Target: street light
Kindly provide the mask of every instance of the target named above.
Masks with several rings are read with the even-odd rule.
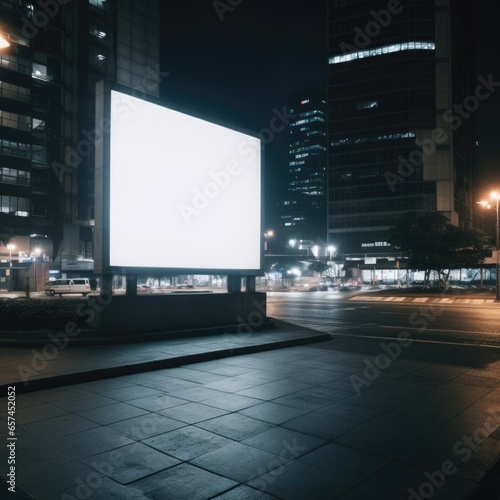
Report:
[[[8,40],[9,37],[7,33],[1,32],[0,33],[0,50],[6,48],[7,48],[10,46],[10,42]]]
[[[493,206],[484,200],[478,203],[484,206],[489,209],[492,208],[496,211],[496,300],[500,302],[500,283],[499,268],[500,238],[500,221],[499,206],[500,194],[493,191],[489,197],[497,203]]]
[[[327,249],[328,249],[329,254],[329,258],[330,262],[332,260],[332,256],[335,251],[336,251],[336,247],[332,245],[329,245]]]
[[[9,251],[9,267],[12,267],[12,250],[16,249],[15,248],[15,245],[11,244],[7,244],[7,247]]]
[[[272,230],[268,230],[264,235],[265,240],[264,241],[264,252],[267,253],[268,247],[268,238],[273,237],[274,235],[274,231]]]

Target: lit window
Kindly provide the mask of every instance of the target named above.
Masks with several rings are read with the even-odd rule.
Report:
[[[48,81],[49,79],[47,73],[47,67],[48,66],[33,62],[32,65],[32,78],[44,81]]]
[[[378,107],[379,105],[378,101],[374,100],[370,101],[361,102],[357,104],[357,108],[358,110],[373,109]]]
[[[435,50],[435,43],[431,42],[405,42],[407,43],[394,44],[373,49],[330,57],[329,64],[338,64],[364,58],[379,56],[402,51],[415,50]]]
[[[106,0],[89,0],[89,4],[102,9],[106,8]]]
[[[406,132],[394,133],[388,134],[384,134],[375,136],[371,136],[352,138],[344,138],[335,140],[330,144],[334,147],[340,146],[382,141],[391,140],[405,139],[410,138],[415,138],[416,136],[415,132],[411,131]]]

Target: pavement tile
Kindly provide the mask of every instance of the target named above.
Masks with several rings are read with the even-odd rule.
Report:
[[[59,437],[80,432],[89,429],[98,427],[98,423],[94,421],[85,418],[76,414],[67,413],[61,416],[29,423],[20,427],[40,441],[47,441]]]
[[[203,387],[194,387],[188,389],[169,392],[170,396],[176,397],[187,400],[193,402],[198,402],[209,399],[225,395],[226,393]]]
[[[311,387],[313,387],[309,384],[305,384],[285,379],[286,380],[281,380],[265,383],[249,389],[238,391],[237,394],[264,400],[271,400],[292,393],[301,391]]]
[[[125,381],[120,378],[114,378],[112,379],[100,380],[79,384],[73,386],[78,389],[94,393],[100,393],[110,391],[116,389],[121,389],[135,385]]]
[[[51,444],[65,453],[75,458],[81,459],[99,453],[111,450],[134,442],[125,436],[113,430],[106,427],[99,427],[84,431],[78,433],[57,438],[51,441]]]
[[[102,482],[103,476],[88,466],[74,459],[59,463],[55,468],[52,464],[46,466],[41,460],[39,466],[24,469],[22,474],[17,475],[16,485],[27,493],[31,495],[38,500],[48,500],[60,497],[62,491],[67,490],[72,491],[74,495],[78,498],[77,491],[98,489]],[[77,488],[83,483],[84,487]],[[87,482],[94,487],[88,486]]]
[[[182,399],[174,397],[167,394],[162,394],[160,395],[155,395],[129,400],[128,399],[127,404],[150,411],[154,412],[162,410],[187,403],[187,400]]]
[[[107,428],[117,432],[133,440],[140,441],[156,435],[162,434],[185,426],[185,423],[154,413],[147,414],[108,425]]]
[[[396,462],[392,462],[372,475],[360,484],[354,486],[339,497],[339,500],[365,500],[373,498],[374,492],[376,492],[376,498],[387,499],[392,499],[418,500],[425,497],[416,496],[412,499],[412,490],[417,492],[422,483],[428,480],[424,475],[424,470],[419,468]],[[428,496],[424,498],[432,498]],[[435,493],[435,488],[432,493]]]
[[[219,396],[215,398],[208,399],[203,401],[204,405],[214,406],[214,407],[233,412],[247,408],[262,403],[262,401],[258,399],[248,397],[235,394],[231,394],[231,396]]]
[[[250,481],[248,485],[264,493],[272,495],[281,499],[294,500],[314,499],[315,500],[330,500],[339,498],[340,494],[348,487],[340,478],[332,478],[319,469],[294,462],[288,462],[273,470],[267,472]],[[366,500],[371,497],[365,497]]]
[[[204,500],[220,494],[238,485],[238,483],[194,466],[186,463],[187,464],[181,464],[133,483],[133,487],[140,490],[148,498],[154,500],[163,500],[167,499],[184,500]]]
[[[344,483],[346,490],[360,483],[385,466],[389,464],[392,460],[337,444],[331,443],[320,447],[300,457],[296,461],[297,465],[305,465],[316,468],[322,471],[331,478],[335,478],[340,484]]]
[[[216,496],[211,500],[272,500],[276,498],[276,497],[271,496],[245,485],[241,485],[236,487],[221,495]]]
[[[127,401],[144,397],[149,396],[161,396],[162,392],[158,390],[138,385],[134,385],[129,387],[119,388],[114,389],[104,392],[100,393],[102,396],[114,399],[120,401]]]
[[[316,448],[325,444],[325,440],[280,427],[275,427],[246,439],[241,442],[279,456],[282,461],[289,461],[307,453]]]
[[[356,449],[372,453],[384,457],[395,459],[414,445],[418,443],[421,439],[437,428],[440,425],[423,417],[413,416],[403,416],[391,413],[386,413],[360,425],[355,429],[335,439],[336,443]]]
[[[488,471],[492,469],[499,459],[500,455],[500,441],[493,438],[489,438],[480,444],[479,448],[475,450],[470,459],[468,460],[459,467],[456,476],[457,477],[471,481],[478,482],[482,480]]]
[[[186,461],[228,445],[235,442],[227,438],[193,426],[187,426],[182,428],[169,432],[144,440],[143,443],[160,451],[184,461]]]
[[[326,406],[331,404],[333,402],[331,400],[309,394],[309,389],[296,393],[290,394],[277,398],[273,400],[274,403],[301,409],[306,409],[315,410]]]
[[[122,484],[127,484],[143,478],[179,464],[181,462],[174,458],[152,448],[142,443],[134,443],[114,450],[94,455],[82,460],[82,462],[114,480]]]
[[[96,476],[95,470],[90,477],[90,480],[85,483],[80,483],[75,486],[61,492],[61,499],[68,500],[85,498],[109,500],[149,500],[150,497],[145,496],[141,491],[137,489],[132,485],[125,486],[105,476]],[[54,500],[55,497],[47,497],[47,500]],[[39,500],[44,500],[41,496]]]
[[[311,412],[282,424],[281,426],[305,434],[307,434],[328,440],[333,439],[355,428],[361,424],[359,423],[325,414],[321,414],[317,412]]]
[[[77,412],[116,403],[116,399],[105,397],[99,394],[90,394],[82,397],[54,401],[53,405],[57,406],[65,410],[72,412]]]
[[[246,482],[263,473],[268,472],[282,465],[281,460],[275,455],[270,453],[241,443],[233,442],[233,443],[198,457],[189,462],[193,464],[210,471],[239,482]]]
[[[278,425],[310,412],[312,410],[296,408],[275,403],[276,402],[261,402],[261,403],[239,411],[241,414],[260,420]]]
[[[260,385],[262,382],[252,380],[234,377],[227,377],[223,380],[219,380],[215,382],[204,383],[204,386],[213,389],[221,391],[230,393],[239,391]]]
[[[137,407],[124,403],[118,403],[79,412],[78,415],[102,425],[106,425],[112,423],[131,418],[147,413],[147,411]]]
[[[253,435],[257,434],[273,427],[274,425],[236,413],[232,413],[195,424],[198,427],[215,433],[231,439],[240,441]]]
[[[67,414],[68,411],[51,404],[43,403],[38,405],[32,406],[21,411],[20,410],[16,411],[16,424],[21,425],[44,420]],[[8,420],[7,412],[2,412],[1,418],[6,421]]]
[[[204,404],[196,403],[189,403],[177,406],[157,412],[162,415],[185,423],[192,424],[200,422],[224,415],[228,413],[227,411]]]

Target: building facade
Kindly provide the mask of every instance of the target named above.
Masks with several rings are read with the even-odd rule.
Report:
[[[0,50],[0,225],[14,235],[12,242],[15,247],[8,257],[17,260],[42,259],[59,262],[70,270],[92,270],[92,240],[94,212],[94,146],[100,139],[95,132],[95,83],[105,79],[133,89],[137,97],[158,96],[161,80],[159,68],[159,0],[106,0],[50,1],[2,0],[0,4],[0,30],[11,45]],[[8,251],[0,245],[0,253],[4,257]]]
[[[326,99],[317,91],[310,90],[301,92],[291,98],[289,104],[289,113],[294,117],[290,120],[289,131],[288,190],[286,199],[281,203],[279,232],[286,235],[286,239],[303,240],[314,242],[319,240],[326,241],[326,121]]]
[[[463,106],[476,108],[480,100],[471,101],[477,81],[473,81],[473,24],[471,2],[453,2],[449,0],[376,1],[360,0],[349,1],[329,0],[329,87],[328,104],[329,122],[328,143],[329,179],[328,222],[329,242],[335,245],[341,254],[391,254],[388,236],[390,229],[403,219],[408,212],[436,211],[447,216],[454,225],[466,229],[472,226],[474,170],[474,115]]]

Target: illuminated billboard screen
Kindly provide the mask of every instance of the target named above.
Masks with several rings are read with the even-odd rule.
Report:
[[[260,140],[250,135],[228,128],[112,90],[110,100],[109,187],[109,267],[183,270],[233,270],[261,270],[262,249],[261,202],[261,149]]]

